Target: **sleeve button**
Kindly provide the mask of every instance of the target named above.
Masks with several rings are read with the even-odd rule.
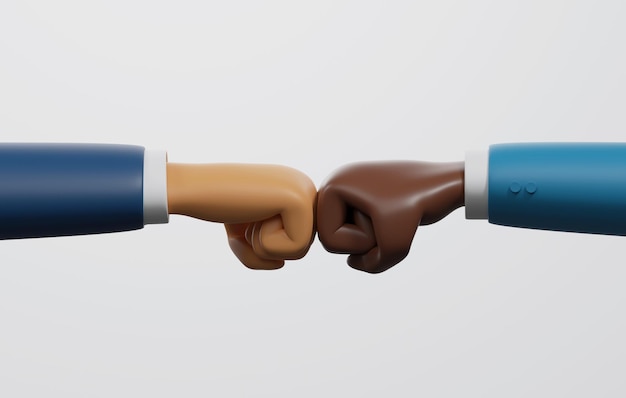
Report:
[[[514,182],[510,184],[509,189],[512,193],[516,194],[520,192],[521,190],[521,186],[519,183],[515,182]]]
[[[537,191],[537,187],[535,183],[531,182],[527,184],[525,188],[527,193],[532,194],[533,194]]]

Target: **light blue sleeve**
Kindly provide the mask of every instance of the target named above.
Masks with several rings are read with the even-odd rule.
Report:
[[[539,143],[535,144],[503,144],[491,146],[489,150],[488,195],[488,211],[490,223],[510,226],[563,231],[618,235],[626,235],[626,143]]]

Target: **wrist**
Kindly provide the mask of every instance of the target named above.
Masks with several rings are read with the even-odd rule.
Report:
[[[169,214],[182,214],[182,207],[185,202],[184,175],[184,165],[175,163],[167,163],[166,167],[167,191],[167,201]]]
[[[465,205],[465,162],[455,162],[449,164],[450,170],[446,173],[448,180],[449,188],[451,192],[452,205],[455,209],[461,207]]]
[[[449,163],[443,163],[439,164],[440,168],[440,175],[439,177],[441,189],[437,194],[437,198],[448,206],[451,211],[463,206],[465,203],[465,162],[451,162]]]
[[[431,171],[429,178],[425,179],[423,183],[428,184],[428,188],[422,191],[425,193],[422,203],[423,209],[421,224],[426,225],[438,221],[456,209],[463,206],[465,202],[465,169],[464,162],[451,162],[449,163],[434,163],[430,164]]]

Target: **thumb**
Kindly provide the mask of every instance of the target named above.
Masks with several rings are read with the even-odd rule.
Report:
[[[375,218],[374,227],[374,233],[378,244],[365,254],[353,254],[348,257],[348,264],[353,268],[370,273],[380,273],[392,267],[404,259],[408,254],[421,217],[415,214],[411,215],[401,211],[397,211],[390,214]]]
[[[262,222],[259,233],[259,237],[260,249],[266,252],[269,258],[298,259],[304,256],[310,247],[314,233],[314,224],[313,205],[311,200],[311,206],[307,206],[306,203],[299,203],[295,206],[286,208],[279,216],[276,216]]]

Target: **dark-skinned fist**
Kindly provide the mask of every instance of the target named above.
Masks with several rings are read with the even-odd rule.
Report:
[[[464,204],[464,163],[435,163],[408,161],[357,163],[345,166],[332,174],[319,190],[317,206],[317,226],[319,238],[326,250],[335,253],[349,254],[348,263],[353,268],[370,273],[381,273],[407,257],[417,226],[434,223]]]

